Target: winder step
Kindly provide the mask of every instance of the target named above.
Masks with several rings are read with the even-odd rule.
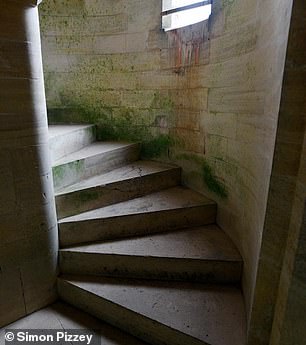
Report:
[[[107,142],[95,142],[83,148],[60,159],[53,163],[53,176],[55,189],[58,190],[66,186],[70,185],[88,177],[110,171],[115,168],[139,159],[140,145],[139,143],[116,142],[109,141]]]
[[[93,277],[81,277],[65,276],[58,279],[58,290],[60,298],[77,307],[150,343],[157,345],[163,344],[172,345],[241,345],[245,344],[246,332],[246,326],[243,297],[239,288],[232,286],[210,285],[182,282],[173,282]]]
[[[41,329],[48,330],[66,330],[70,334],[78,334],[82,333],[92,335],[99,340],[96,342],[92,342],[89,344],[112,345],[150,345],[124,332],[119,329],[108,324],[74,307],[69,305],[64,302],[59,301],[46,307],[32,313],[0,329],[0,345],[5,345],[5,340],[4,335],[8,329],[26,331]],[[58,344],[85,344],[88,342],[60,342]],[[54,342],[46,342],[46,344],[54,344]],[[74,329],[78,333],[73,333]],[[27,344],[27,342],[22,343]]]
[[[156,232],[160,232],[215,223],[216,213],[216,203],[202,195],[184,187],[175,187],[141,197],[93,210],[59,220],[59,234],[61,247],[87,242],[98,241],[123,237],[134,236]]]
[[[63,249],[59,252],[61,273],[72,274],[116,276],[152,279],[188,280],[215,283],[238,283],[241,277],[242,265],[242,258],[229,237],[216,225],[205,226],[159,234],[149,235],[106,242],[95,243]]]
[[[70,216],[79,213],[138,197],[180,184],[181,173],[181,169],[172,165],[149,161],[137,161],[128,165],[115,169],[110,172],[88,178],[77,183],[60,190],[56,194],[56,199],[57,213],[59,218]]]
[[[51,154],[51,159],[52,163],[61,158],[69,154],[79,150],[89,145],[95,141],[96,135],[96,129],[94,125],[48,125],[49,133],[49,146]]]

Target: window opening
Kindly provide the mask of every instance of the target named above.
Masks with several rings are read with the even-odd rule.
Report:
[[[211,0],[202,1],[196,0],[162,0],[162,28],[166,31],[177,29],[183,27],[190,25],[195,24],[208,19],[211,13]]]

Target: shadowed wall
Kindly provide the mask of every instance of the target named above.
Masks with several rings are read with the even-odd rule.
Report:
[[[57,224],[55,211],[52,178],[48,147],[48,134],[45,98],[43,80],[38,17],[38,10],[33,1],[20,1],[0,2],[0,86],[1,91],[0,102],[0,248],[0,326],[5,325],[54,301],[56,297],[55,285],[57,261]]]

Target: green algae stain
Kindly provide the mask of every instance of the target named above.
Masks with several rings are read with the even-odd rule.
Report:
[[[65,174],[65,170],[62,165],[58,166],[54,166],[52,169],[53,177],[55,181],[57,181],[61,180],[64,176]]]
[[[228,192],[224,184],[219,181],[213,172],[213,170],[206,160],[204,158],[197,156],[193,154],[180,154],[175,157],[179,160],[183,160],[190,161],[195,163],[199,166],[201,174],[202,180],[209,190],[219,196],[219,197],[224,199],[228,197]]]
[[[76,161],[75,161],[64,164],[57,166],[52,167],[53,177],[55,185],[61,184],[59,183],[64,180],[66,176],[70,175],[71,174],[78,174],[84,170],[84,161],[82,160],[78,160]]]
[[[168,152],[173,143],[173,142],[172,138],[168,135],[160,134],[162,135],[156,136],[156,137],[142,143],[141,156],[144,158],[155,158],[168,154]]]
[[[171,136],[167,134],[161,134],[153,135],[150,130],[150,128],[143,123],[134,124],[135,118],[127,114],[125,116],[114,118],[110,121],[100,121],[97,127],[97,136],[98,140],[123,140],[135,142],[141,142],[141,158],[156,158],[166,154],[168,154],[169,149],[172,144]]]
[[[69,162],[67,165],[67,169],[74,171],[77,173],[81,172],[84,168],[84,160],[76,160],[78,161]]]
[[[157,108],[162,109],[169,112],[170,112],[174,110],[175,104],[171,98],[164,95],[158,91],[154,93],[150,108]]]
[[[156,118],[150,120],[144,116],[139,116],[136,108],[116,108],[108,107],[103,104],[98,105],[94,105],[83,103],[72,102],[70,98],[63,94],[61,99],[67,106],[67,108],[49,109],[48,114],[51,122],[93,123],[96,127],[96,136],[98,141],[109,140],[118,140],[136,142],[141,142],[141,156],[144,158],[157,158],[164,155],[167,155],[171,146],[174,142],[173,138],[168,134],[152,133],[157,129],[160,119]],[[163,115],[163,121],[167,122],[167,115]],[[164,101],[165,105],[169,106],[168,102]]]
[[[84,202],[87,202],[99,199],[100,193],[90,190],[88,191],[84,190],[86,191],[82,191],[79,195],[79,200],[82,206]]]
[[[228,193],[224,185],[218,181],[218,180],[214,175],[212,169],[208,164],[207,162],[202,162],[202,167],[203,179],[209,190],[213,192],[222,198],[226,198],[228,197]]]

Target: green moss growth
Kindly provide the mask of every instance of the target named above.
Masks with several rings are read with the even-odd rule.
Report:
[[[142,143],[141,156],[144,158],[156,158],[166,154],[168,154],[169,149],[173,142],[173,141],[169,135],[160,135],[155,137],[150,140],[145,141]]]
[[[62,179],[64,175],[64,170],[62,166],[55,166],[52,168],[52,172],[54,180],[58,181]]]
[[[76,172],[80,172],[83,168],[84,170],[84,161],[78,160],[80,161],[69,162],[69,163],[53,167],[52,170],[54,179],[58,181],[59,180],[60,180],[64,177],[67,170],[73,170]]]
[[[79,195],[80,206],[81,204],[82,206],[84,202],[86,202],[98,199],[98,197],[101,195],[97,192],[93,191],[89,191],[83,190]]]
[[[226,189],[224,185],[220,183],[214,175],[212,171],[212,169],[208,164],[207,162],[203,162],[202,165],[203,180],[210,191],[214,192],[214,193],[222,198],[227,198],[228,194]]]
[[[211,167],[204,158],[198,156],[193,154],[180,154],[175,157],[179,160],[185,160],[195,162],[199,167],[200,165],[201,175],[204,183],[210,191],[222,198],[226,198],[228,197],[228,193],[225,186],[216,178]]]
[[[119,117],[113,117],[109,118],[108,116],[98,117],[100,118],[96,121],[97,127],[97,136],[98,140],[120,140],[137,141],[142,140],[148,131],[142,124],[135,124],[135,118],[133,110],[127,109],[123,109]]]
[[[98,133],[97,140],[124,140],[128,141],[141,142],[141,157],[146,158],[156,158],[161,156],[167,154],[172,143],[171,137],[165,134],[153,135],[148,127],[143,124],[134,124],[133,118],[129,115],[125,115],[127,116],[112,119],[112,121],[99,121],[97,133]]]
[[[84,168],[84,160],[78,160],[76,161],[70,162],[66,165],[68,165],[68,169],[73,170],[76,172],[79,172],[83,170]]]
[[[140,118],[133,108],[124,108],[118,109],[115,116],[113,108],[102,105],[104,104],[96,105],[78,104],[62,94],[62,100],[67,106],[67,108],[50,109],[48,113],[50,122],[94,123],[96,126],[96,132],[97,140],[118,140],[136,142],[142,142],[141,156],[144,158],[157,158],[168,153],[169,150],[174,141],[168,134],[152,134],[152,129],[158,127],[155,123],[158,123],[157,119],[151,119],[152,123],[146,118]]]
[[[175,105],[171,98],[162,94],[161,92],[155,92],[154,95],[153,99],[151,103],[151,108],[159,108],[169,112],[173,111]]]

